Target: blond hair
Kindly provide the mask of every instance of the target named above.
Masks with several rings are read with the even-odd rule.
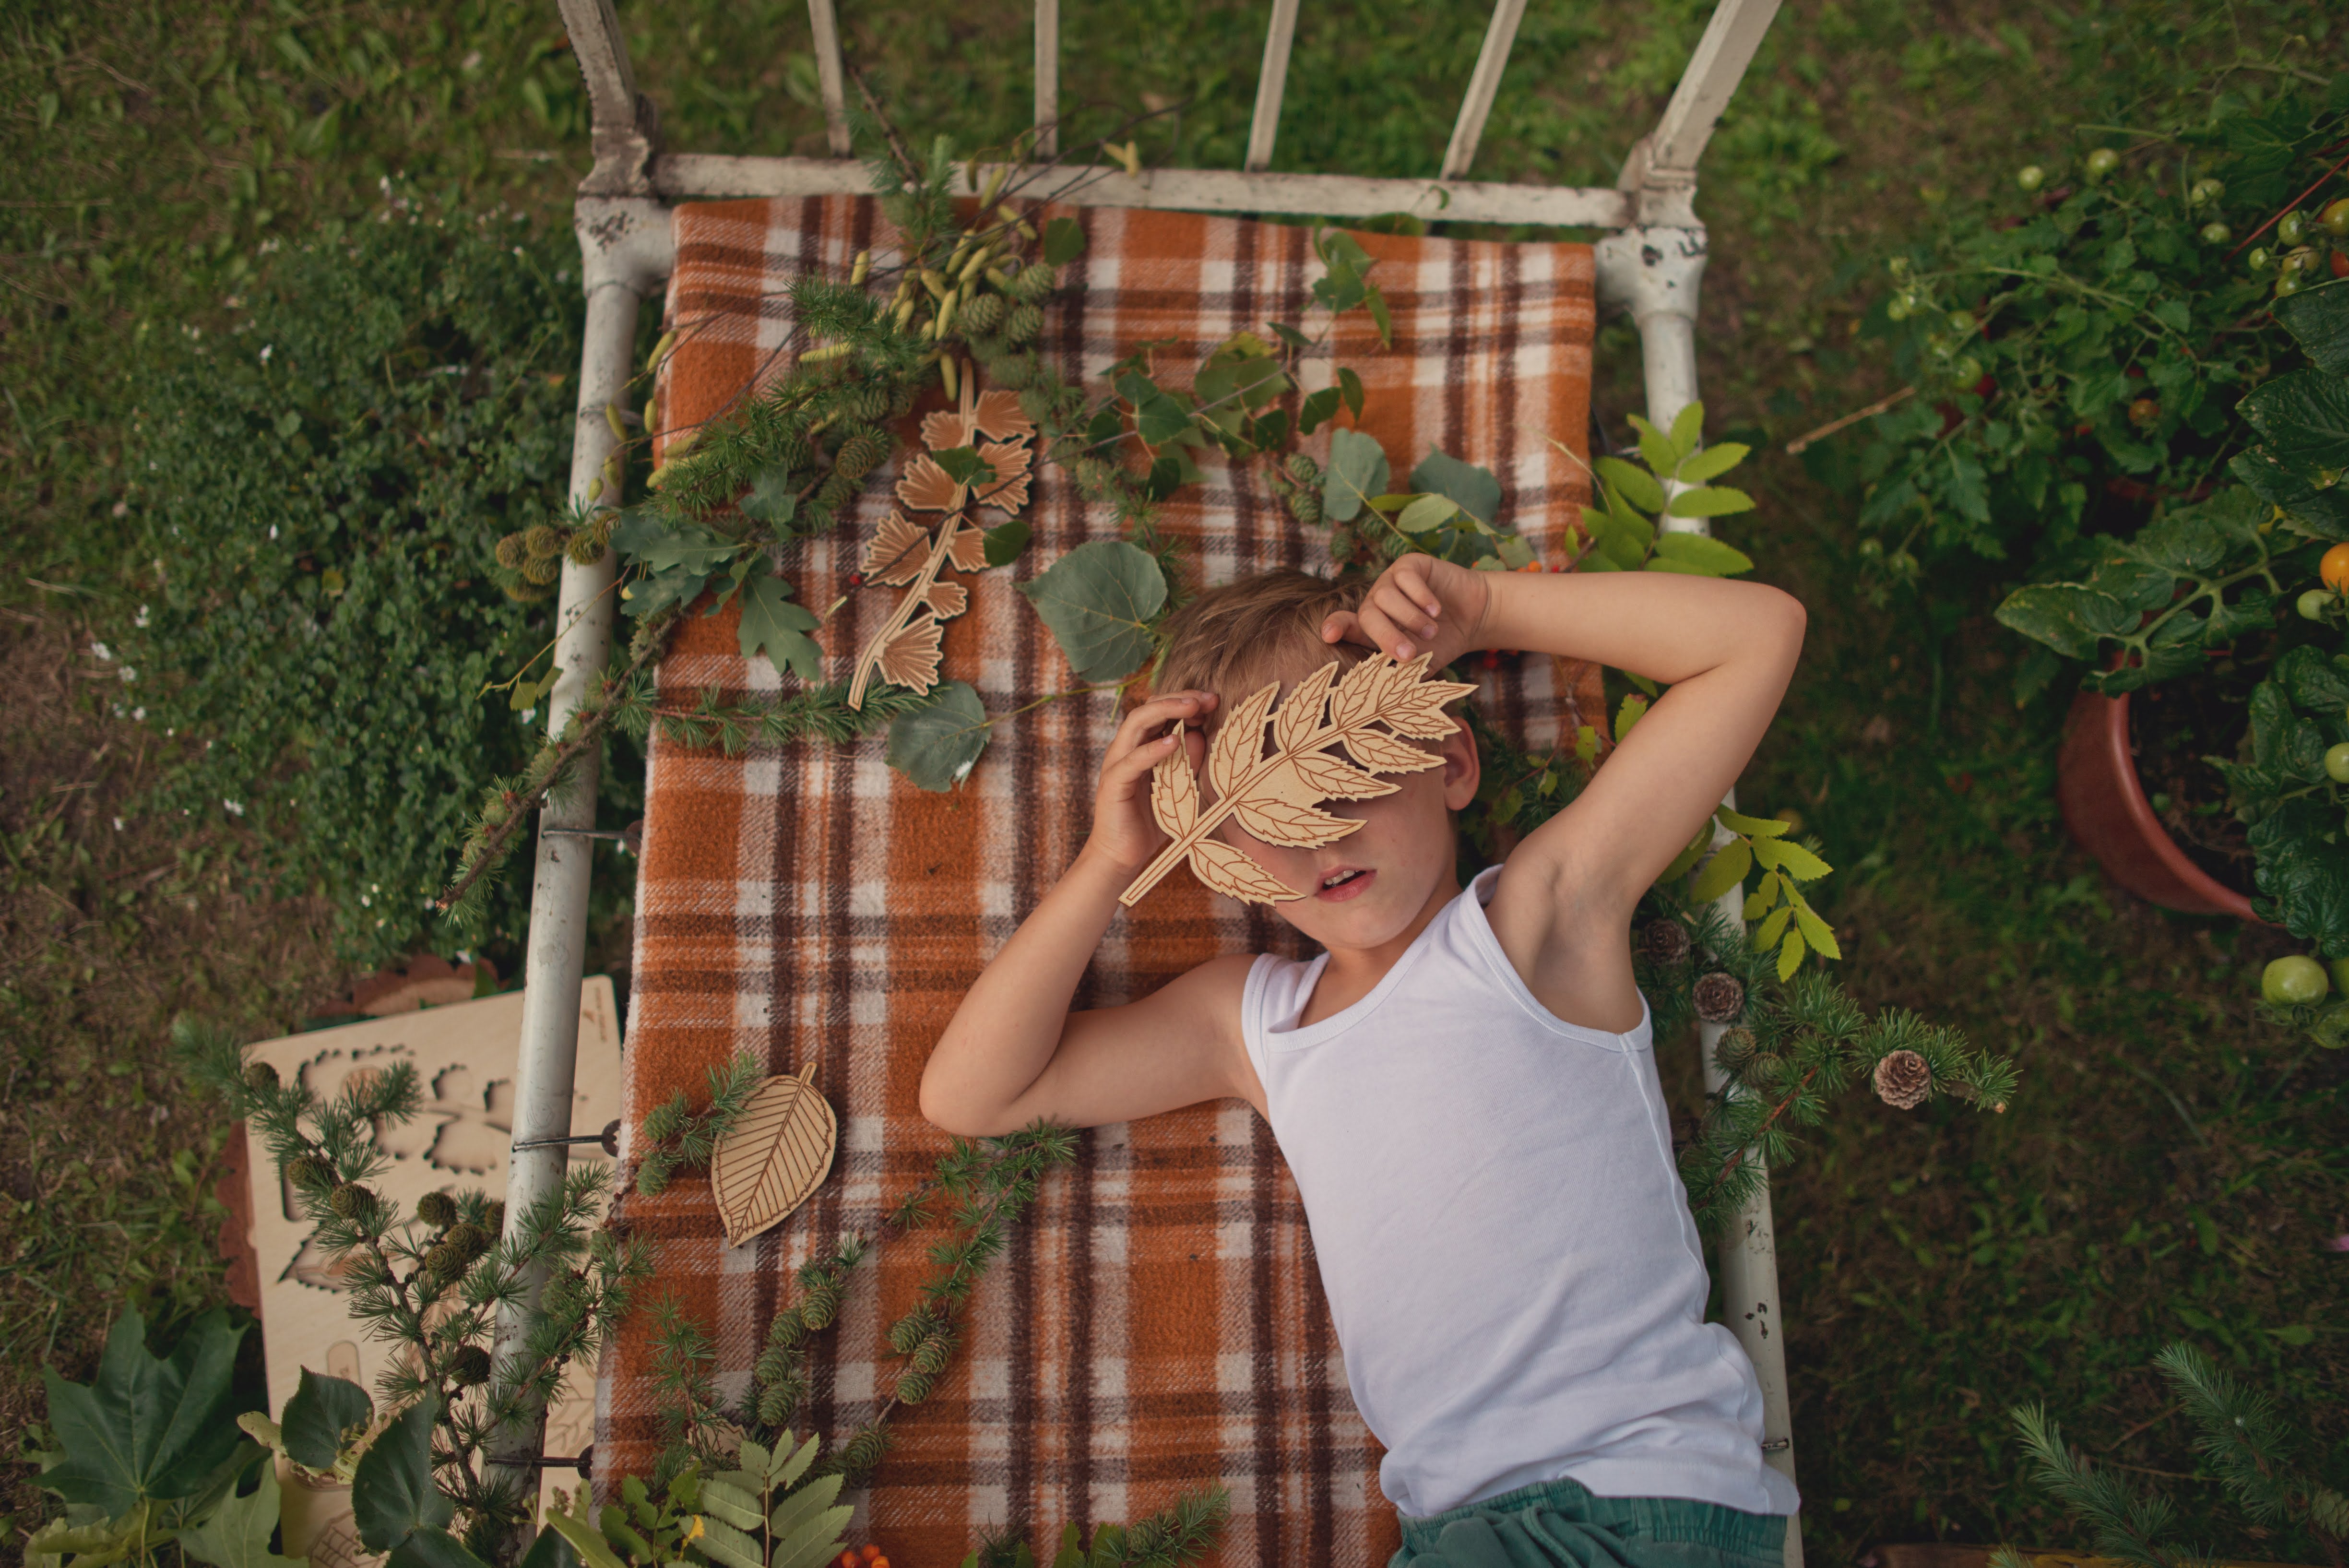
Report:
[[[1349,669],[1371,651],[1356,643],[1325,643],[1320,629],[1330,614],[1358,609],[1371,584],[1365,577],[1330,579],[1296,569],[1278,569],[1209,589],[1177,610],[1167,621],[1167,649],[1151,686],[1155,692],[1204,689],[1234,701],[1272,680],[1286,687],[1334,659]]]

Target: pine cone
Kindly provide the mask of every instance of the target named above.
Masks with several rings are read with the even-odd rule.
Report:
[[[344,1183],[334,1188],[329,1195],[328,1204],[334,1213],[344,1220],[357,1220],[366,1215],[372,1208],[375,1197],[368,1189],[359,1183]]]
[[[1744,1010],[1745,988],[1736,977],[1724,971],[1715,971],[1701,976],[1695,982],[1692,992],[1694,1009],[1699,1018],[1708,1023],[1723,1023],[1733,1022]]]
[[[503,591],[511,600],[526,603],[539,601],[550,597],[554,590],[550,587],[519,578],[501,585]]]
[[[776,464],[786,471],[798,471],[809,466],[810,450],[806,441],[798,435],[787,436],[779,443],[775,456]]]
[[[446,1230],[457,1222],[458,1210],[453,1199],[445,1191],[434,1190],[425,1194],[418,1199],[414,1209],[417,1218],[429,1227],[437,1231]]]
[[[841,1468],[851,1476],[871,1470],[885,1454],[889,1439],[885,1428],[878,1426],[868,1426],[859,1430],[845,1445],[841,1453]]]
[[[801,1311],[796,1306],[780,1310],[771,1324],[766,1343],[771,1349],[786,1352],[798,1345],[806,1336],[807,1325]]]
[[[1027,267],[1013,278],[1011,291],[1019,300],[1030,302],[1039,301],[1052,290],[1055,283],[1054,269],[1037,264]]]
[[[557,555],[550,557],[534,557],[526,561],[521,570],[521,575],[528,584],[542,587],[553,585],[559,580],[561,570],[561,556]]]
[[[1111,465],[1102,460],[1090,457],[1080,459],[1075,465],[1075,476],[1081,489],[1090,493],[1099,491],[1109,483],[1112,472]]]
[[[466,1222],[458,1224],[449,1231],[444,1241],[468,1262],[486,1251],[493,1239],[480,1226]]]
[[[266,1094],[280,1087],[279,1075],[274,1065],[264,1061],[254,1061],[244,1066],[243,1080],[249,1088],[257,1093]]]
[[[1042,325],[1042,313],[1040,306],[1031,303],[1019,305],[1011,311],[1004,326],[1003,335],[1008,341],[1015,345],[1024,345],[1037,336]]]
[[[591,527],[573,531],[567,538],[565,555],[574,564],[583,566],[591,566],[601,561],[605,552],[605,545],[598,531]]]
[[[336,1180],[336,1173],[331,1164],[317,1153],[305,1153],[288,1163],[285,1168],[285,1177],[300,1190],[314,1190],[328,1187]]]
[[[525,554],[530,559],[545,559],[559,556],[563,547],[562,535],[558,530],[547,524],[539,524],[526,530],[523,536]]]
[[[963,311],[963,320],[971,332],[982,334],[992,333],[1000,326],[1007,313],[1007,303],[1001,295],[983,292],[972,299]]]
[[[1298,483],[1307,485],[1318,484],[1321,476],[1319,465],[1309,455],[1302,452],[1291,453],[1286,462],[1287,472]]]
[[[1873,1075],[1873,1087],[1880,1099],[1896,1109],[1914,1109],[1930,1096],[1932,1090],[1931,1072],[1925,1059],[1916,1051],[1900,1049],[1889,1053],[1877,1064]]]
[[[501,1200],[492,1200],[484,1206],[481,1224],[493,1237],[502,1235],[504,1228],[506,1210],[504,1203]]]
[[[911,1355],[929,1334],[930,1327],[926,1313],[918,1309],[892,1324],[887,1334],[887,1341],[894,1353],[903,1355]]]
[[[495,558],[500,566],[509,570],[519,570],[528,557],[524,535],[522,532],[509,533],[498,540],[494,549]]]
[[[954,1346],[954,1337],[949,1330],[940,1329],[927,1335],[912,1354],[912,1366],[916,1371],[933,1376],[944,1371],[950,1359]]]
[[[1734,1071],[1750,1064],[1756,1058],[1757,1040],[1754,1031],[1742,1027],[1726,1030],[1715,1049],[1716,1061],[1726,1070]]]
[[[1031,385],[1020,392],[1019,402],[1023,412],[1032,421],[1040,424],[1049,419],[1052,411],[1053,397],[1048,389]],[[997,379],[1002,379],[999,367]]]
[[[884,382],[872,382],[864,387],[854,399],[857,417],[867,421],[876,421],[887,416],[894,400],[889,387]]]
[[[1659,969],[1675,968],[1688,957],[1692,943],[1686,928],[1678,919],[1663,918],[1651,922],[1642,932],[1643,951],[1650,963]]]
[[[446,1282],[454,1279],[463,1272],[466,1261],[461,1251],[442,1241],[427,1249],[422,1255],[422,1262],[427,1272],[440,1281]]]
[[[477,1345],[468,1345],[458,1349],[450,1360],[448,1371],[450,1381],[460,1387],[476,1386],[487,1381],[492,1370],[492,1359],[489,1352]]]
[[[857,486],[856,481],[836,470],[823,484],[816,493],[815,499],[819,505],[835,511],[846,503],[856,493]]]
[[[1317,490],[1299,489],[1289,497],[1288,504],[1294,518],[1301,524],[1308,526],[1318,526],[1323,520],[1322,498]]]
[[[838,1311],[842,1292],[837,1284],[827,1282],[808,1289],[800,1307],[801,1315],[809,1330],[819,1331],[831,1325]]]
[[[931,1390],[934,1380],[929,1375],[909,1370],[899,1376],[895,1390],[897,1397],[905,1404],[913,1405],[921,1403]]]
[[[899,384],[893,396],[889,407],[892,417],[903,417],[910,411],[917,399],[917,392],[911,382]]]
[[[860,481],[878,466],[887,455],[887,445],[882,439],[868,432],[860,432],[843,444],[835,461],[836,472]]]
[[[758,1401],[758,1411],[761,1423],[771,1428],[781,1428],[787,1423],[803,1398],[805,1391],[804,1378],[791,1376],[780,1381],[767,1383],[762,1386]]]

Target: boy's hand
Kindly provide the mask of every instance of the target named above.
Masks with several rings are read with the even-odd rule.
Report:
[[[1441,670],[1467,650],[1484,646],[1478,639],[1490,600],[1490,576],[1413,553],[1392,562],[1366,597],[1359,612],[1338,611],[1327,618],[1320,631],[1326,643],[1350,639],[1405,661],[1432,649],[1431,668]]]
[[[1203,721],[1217,703],[1216,693],[1196,691],[1172,692],[1135,707],[1121,724],[1105,758],[1096,793],[1092,826],[1084,852],[1131,874],[1139,871],[1167,841],[1149,809],[1150,771],[1183,746],[1195,770],[1200,765],[1206,746],[1203,734],[1190,725]],[[1171,722],[1183,725],[1172,734],[1161,733]]]

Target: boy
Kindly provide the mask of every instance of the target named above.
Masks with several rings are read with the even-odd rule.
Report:
[[[1247,1099],[1270,1124],[1300,1189],[1350,1387],[1365,1422],[1387,1448],[1380,1480],[1401,1517],[1404,1542],[1392,1565],[1776,1568],[1797,1493],[1760,1455],[1761,1397],[1751,1366],[1727,1328],[1702,1322],[1708,1281],[1677,1171],[1628,938],[1635,904],[1721,799],[1757,744],[1790,680],[1806,619],[1796,601],[1768,587],[1671,574],[1485,574],[1412,555],[1363,589],[1288,571],[1210,591],[1175,615],[1158,693],[1123,722],[1102,766],[1089,842],[972,987],[924,1072],[922,1111],[947,1131],[999,1137],[1043,1117],[1079,1127],[1117,1122],[1226,1096]],[[1069,1001],[1128,883],[1165,842],[1149,810],[1150,769],[1180,744],[1197,765],[1222,705],[1275,679],[1286,688],[1330,659],[1432,652],[1431,668],[1494,647],[1547,651],[1628,669],[1670,687],[1575,801],[1463,890],[1456,881],[1452,815],[1475,795],[1480,761],[1464,721],[1433,746],[1442,765],[1393,777],[1394,794],[1324,807],[1364,826],[1319,850],[1263,845],[1228,818],[1219,832],[1304,897],[1274,909],[1327,951],[1308,964],[1240,954],[1209,961],[1131,1005],[1071,1013]]]

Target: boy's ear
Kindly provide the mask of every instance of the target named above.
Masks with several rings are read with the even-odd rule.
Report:
[[[1465,720],[1455,717],[1454,732],[1435,744],[1444,760],[1442,774],[1446,809],[1457,813],[1475,800],[1481,780],[1481,758],[1473,732]]]

